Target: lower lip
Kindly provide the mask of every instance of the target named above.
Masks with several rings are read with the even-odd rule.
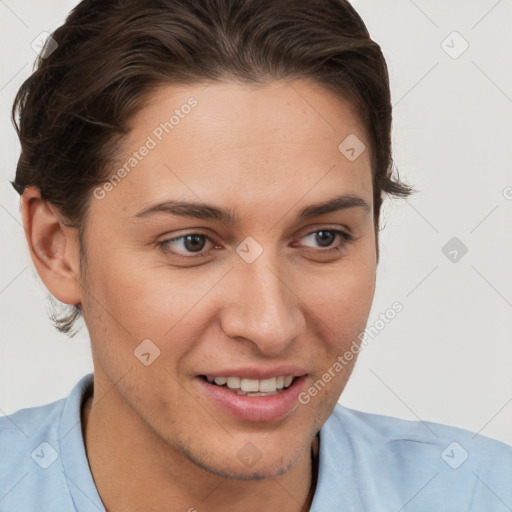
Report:
[[[287,415],[299,404],[298,397],[303,389],[306,376],[301,376],[294,381],[290,387],[275,395],[267,396],[244,396],[228,390],[227,388],[214,385],[199,377],[197,379],[203,390],[211,400],[223,410],[239,419],[254,422],[270,422],[282,419]]]

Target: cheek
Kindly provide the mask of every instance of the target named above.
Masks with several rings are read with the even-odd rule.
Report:
[[[124,256],[120,254],[112,265],[113,259],[105,258],[102,263],[92,261],[89,283],[97,300],[110,314],[110,318],[104,318],[107,322],[120,324],[131,336],[138,339],[151,338],[160,339],[172,330],[186,322],[194,307],[200,307],[200,301],[208,295],[208,291],[212,288],[212,276],[196,274],[186,269],[180,272],[161,265],[156,267],[144,263],[145,255]]]
[[[323,339],[330,341],[330,348],[341,350],[345,344],[350,344],[365,328],[372,304],[375,290],[376,269],[373,265],[360,261],[357,265],[346,262],[334,271],[321,278],[314,278],[309,280],[306,294],[307,300],[305,301],[318,317],[319,326],[325,326],[321,330]]]

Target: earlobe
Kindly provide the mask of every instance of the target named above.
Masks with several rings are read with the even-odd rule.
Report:
[[[38,187],[26,187],[21,196],[21,206],[24,229],[32,260],[40,277],[51,294],[60,301],[67,304],[80,304],[81,296],[79,283],[80,277],[79,250],[76,230],[65,226],[55,207],[43,200]]]

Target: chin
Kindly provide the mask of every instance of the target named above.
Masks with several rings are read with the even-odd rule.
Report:
[[[247,459],[246,453],[239,450],[233,450],[233,454],[229,453],[207,452],[200,455],[193,451],[188,450],[184,453],[192,462],[206,471],[220,477],[235,480],[263,480],[276,478],[286,473],[295,466],[303,452],[295,446],[295,451],[277,454],[274,452],[272,459],[265,458],[264,454],[258,454],[254,449],[253,455],[253,459]],[[294,450],[290,446],[288,450]],[[247,451],[250,455],[251,450]]]
[[[240,464],[232,467],[226,466],[221,467],[216,464],[214,467],[204,463],[199,465],[205,470],[220,477],[234,480],[251,481],[257,481],[276,478],[288,472],[293,467],[294,463],[284,464],[277,464],[271,463],[264,465],[260,463],[256,463],[254,467],[250,468],[249,467],[245,468]]]

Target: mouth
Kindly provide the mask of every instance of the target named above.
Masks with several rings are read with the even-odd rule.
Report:
[[[202,396],[215,409],[222,414],[227,414],[229,417],[251,422],[274,422],[282,419],[292,414],[300,404],[298,398],[306,384],[307,374],[296,375],[284,374],[272,376],[262,375],[239,376],[235,375],[215,375],[201,374],[194,379]],[[266,377],[262,379],[252,378],[257,376]]]
[[[198,376],[212,385],[223,388],[239,395],[246,396],[273,396],[278,394],[289,388],[299,378],[289,375],[283,375],[260,380],[247,378],[238,376],[233,376],[227,377],[221,376],[215,377],[207,375]]]

